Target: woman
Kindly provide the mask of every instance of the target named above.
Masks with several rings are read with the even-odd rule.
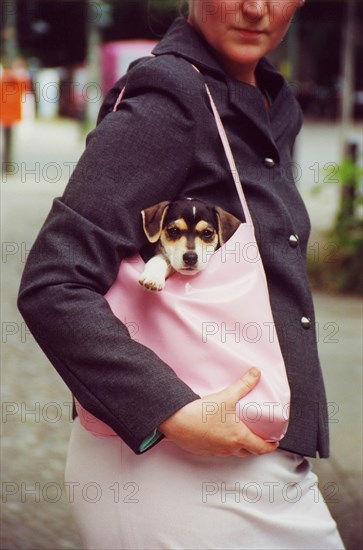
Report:
[[[178,18],[152,53],[156,57],[139,60],[109,94],[101,110],[98,126],[90,135],[86,149],[61,199],[57,198],[28,259],[19,296],[19,307],[35,338],[84,408],[111,427],[121,438],[100,439],[90,434],[75,419],[69,450],[66,480],[74,486],[72,501],[84,548],[343,548],[342,543],[320,493],[305,456],[328,456],[327,407],[316,347],[313,305],[305,270],[305,257],[310,221],[293,181],[291,170],[291,149],[301,125],[300,111],[285,81],[263,56],[280,43],[300,2],[190,0],[188,19]],[[205,81],[209,87],[223,121],[247,197],[268,282],[272,310],[291,389],[290,428],[280,444],[264,441],[231,415],[202,417],[203,405],[211,400],[230,409],[259,382],[258,371],[253,369],[232,385],[215,394],[200,397],[149,349],[130,338],[127,328],[113,315],[104,297],[114,280],[121,260],[137,251],[147,256],[139,211],[148,206],[182,196],[195,197],[216,204],[243,220],[241,208],[205,92]],[[124,85],[122,101],[112,110]]]

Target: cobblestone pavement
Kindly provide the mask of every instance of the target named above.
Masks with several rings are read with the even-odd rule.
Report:
[[[18,138],[17,173],[2,181],[2,384],[3,415],[2,422],[2,479],[3,499],[1,546],[4,550],[67,549],[80,550],[81,546],[68,507],[71,496],[70,488],[64,485],[63,474],[68,440],[71,427],[70,414],[70,393],[29,334],[16,308],[15,301],[26,254],[49,210],[53,196],[60,195],[68,178],[69,167],[80,155],[83,145],[76,125],[69,123],[58,124],[45,123],[23,129]],[[331,459],[322,461],[312,460],[313,467],[320,477],[320,488],[338,524],[348,550],[356,550],[362,547],[361,527],[362,509],[361,477],[362,463],[362,372],[362,356],[360,342],[362,331],[362,302],[356,298],[320,294],[315,294],[319,334],[319,347],[328,393],[332,448]],[[25,173],[33,166],[33,174]]]

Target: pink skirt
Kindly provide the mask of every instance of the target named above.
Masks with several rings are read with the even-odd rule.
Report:
[[[267,455],[244,458],[232,457],[198,457],[184,451],[166,439],[144,454],[137,456],[119,439],[110,438],[106,439],[97,438],[83,428],[77,417],[72,430],[66,468],[66,482],[70,490],[70,503],[81,538],[83,549],[131,550],[266,549],[343,549],[344,547],[334,522],[319,490],[317,478],[311,470],[309,462],[303,456],[283,451],[277,451]]]

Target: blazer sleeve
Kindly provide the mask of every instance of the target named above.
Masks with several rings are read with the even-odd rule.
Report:
[[[198,397],[154,352],[131,339],[127,329],[113,314],[104,296],[116,277],[121,259],[139,250],[145,244],[140,213],[143,208],[164,200],[172,200],[180,194],[192,162],[195,125],[190,106],[193,102],[184,86],[175,81],[170,70],[157,59],[132,70],[127,82],[126,92],[117,112],[108,114],[90,135],[86,148],[62,196],[54,200],[51,210],[29,254],[22,278],[18,300],[18,307],[35,339],[83,407],[109,425],[137,453],[142,442],[163,421],[179,409]]]

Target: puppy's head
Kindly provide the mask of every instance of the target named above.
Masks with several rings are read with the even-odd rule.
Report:
[[[158,252],[164,254],[174,270],[187,275],[192,275],[204,269],[214,251],[231,237],[241,222],[233,216],[219,207],[211,206],[197,199],[182,199],[174,202],[163,202],[148,208],[142,211],[143,225],[146,236],[151,243],[157,243]]]

